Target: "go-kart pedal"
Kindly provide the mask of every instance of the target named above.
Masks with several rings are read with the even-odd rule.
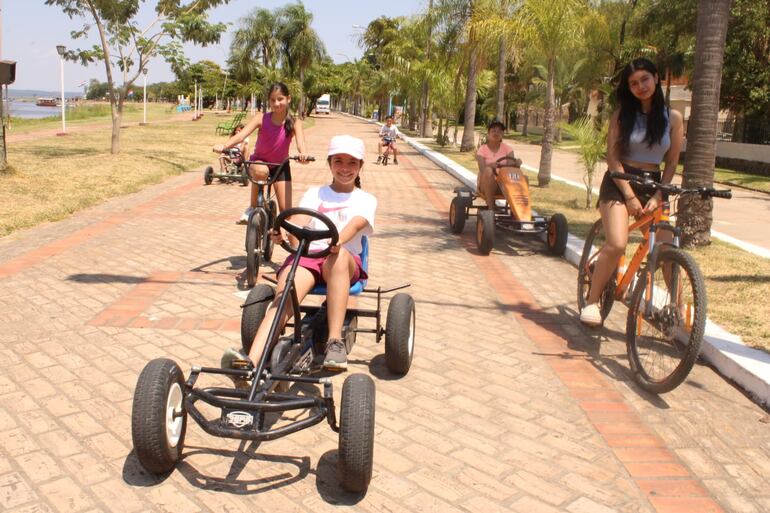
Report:
[[[246,370],[253,369],[253,364],[248,356],[243,352],[231,347],[226,349],[220,360],[220,368],[225,369],[235,369]],[[227,375],[233,382],[236,388],[240,390],[246,390],[251,387],[251,383],[249,379],[231,375]]]

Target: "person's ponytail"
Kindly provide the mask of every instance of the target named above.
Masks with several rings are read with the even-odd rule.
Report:
[[[285,119],[284,124],[285,134],[288,139],[293,136],[294,125],[295,121],[293,116],[288,111]]]

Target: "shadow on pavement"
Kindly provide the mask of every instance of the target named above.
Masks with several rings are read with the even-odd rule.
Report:
[[[336,475],[337,454],[337,450],[330,450],[323,454],[318,463],[316,474],[316,487],[320,495],[324,501],[330,504],[341,505],[354,505],[360,502],[365,496],[365,492],[357,493],[348,492],[339,485]]]

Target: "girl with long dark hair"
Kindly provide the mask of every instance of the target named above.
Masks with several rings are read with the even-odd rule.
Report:
[[[611,117],[608,136],[607,159],[608,170],[602,180],[599,197],[599,207],[606,241],[601,250],[594,269],[586,305],[580,313],[580,321],[589,326],[599,326],[603,322],[598,304],[601,293],[611,277],[620,256],[624,254],[628,239],[628,216],[640,217],[645,213],[654,211],[664,199],[659,191],[652,194],[643,187],[624,180],[611,178],[610,172],[617,171],[651,178],[666,185],[673,179],[678,162],[683,138],[683,120],[680,113],[666,106],[658,72],[654,64],[647,59],[637,58],[623,68],[615,94],[618,107]],[[660,231],[659,239],[671,238],[667,231]],[[661,161],[665,166],[660,170]]]

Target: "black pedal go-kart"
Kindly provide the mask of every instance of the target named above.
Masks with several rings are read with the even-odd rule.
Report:
[[[132,436],[136,456],[144,468],[155,475],[172,471],[182,455],[188,415],[206,432],[215,436],[254,441],[273,440],[312,426],[325,420],[338,435],[337,477],[342,487],[353,492],[366,491],[372,475],[375,415],[375,384],[369,375],[357,373],[348,375],[343,384],[339,417],[334,403],[332,378],[319,372],[325,350],[327,324],[325,306],[305,306],[299,304],[293,278],[299,261],[297,257],[289,268],[285,291],[278,303],[276,315],[269,331],[268,342],[255,366],[225,369],[194,366],[186,380],[179,366],[172,359],[160,358],[149,362],[139,376],[133,401]],[[386,326],[382,327],[381,310],[382,294],[405,288],[408,284],[388,289],[368,289],[360,281],[351,288],[351,293],[375,293],[377,298],[377,309],[347,309],[343,337],[349,354],[358,333],[374,333],[378,342],[385,336],[385,360],[389,371],[404,376],[411,366],[415,339],[415,306],[410,294],[398,293],[389,302]],[[330,249],[309,253],[309,244],[314,240],[330,239],[333,246],[338,240],[337,229],[327,217],[313,210],[293,208],[281,213],[275,221],[274,230],[280,226],[298,239],[298,246],[282,245],[289,252],[301,255],[324,256]],[[251,290],[242,310],[242,339],[244,352],[248,352],[274,293],[272,287],[261,284]],[[226,387],[196,387],[196,381],[204,374],[220,374],[251,381],[248,388]],[[287,220],[294,214],[310,215],[322,221],[327,229],[313,230],[297,226]],[[293,333],[281,334],[278,320],[285,308],[292,308],[294,321],[287,324]],[[358,327],[357,317],[375,318],[376,326],[370,329]],[[299,393],[298,388],[321,384],[323,393],[315,394]],[[205,411],[218,410],[219,416],[205,415],[197,405],[205,402]],[[368,245],[362,255],[368,260]]]
[[[484,199],[482,192],[475,192],[467,187],[459,187],[455,189],[455,196],[450,204],[449,219],[450,230],[454,233],[462,233],[466,221],[472,214],[477,216],[475,237],[478,250],[482,255],[489,255],[494,244],[496,228],[518,234],[545,234],[547,248],[550,253],[559,256],[563,255],[566,249],[568,234],[568,223],[564,214],[556,213],[549,217],[533,214],[532,210],[528,179],[520,167],[520,161],[508,156],[498,159],[493,169],[500,192],[495,197],[495,207],[492,211],[485,205],[474,204],[478,198]],[[498,201],[505,204],[499,206]]]
[[[216,172],[212,166],[207,166],[204,170],[204,185],[210,185],[215,178],[224,183],[238,182],[245,187],[249,182],[248,171],[248,166],[239,148],[228,148],[221,153],[220,159],[222,163],[223,172]]]

